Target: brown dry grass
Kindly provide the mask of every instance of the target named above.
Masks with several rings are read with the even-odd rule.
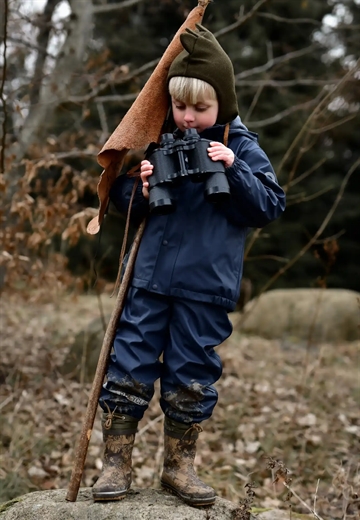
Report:
[[[359,389],[359,342],[335,345],[327,344],[307,349],[303,345],[245,337],[235,331],[231,338],[218,348],[224,364],[224,375],[217,386],[220,396],[219,403],[200,440],[196,462],[200,475],[217,489],[220,495],[236,502],[246,497],[246,483],[256,482],[254,507],[278,507],[306,513],[304,506],[294,497],[286,501],[287,491],[281,483],[274,484],[274,475],[267,466],[267,457],[273,457],[283,462],[290,471],[292,489],[313,508],[325,519],[359,519],[359,464],[360,442]],[[59,369],[75,334],[100,313],[96,297],[56,297],[56,303],[32,296],[3,295],[1,303],[0,430],[0,503],[31,490],[63,488],[67,487],[86,404],[89,387],[60,376]],[[158,486],[162,455],[162,419],[156,395],[140,426],[134,451],[134,486]],[[91,486],[100,472],[102,447],[99,418],[97,418],[90,444],[82,485]],[[105,296],[101,299],[107,310],[112,309],[114,301]]]

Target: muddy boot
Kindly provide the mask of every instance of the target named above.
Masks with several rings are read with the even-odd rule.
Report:
[[[94,501],[102,501],[119,500],[125,497],[131,485],[132,463],[131,458],[138,421],[134,418],[130,416],[111,413],[103,413],[102,421],[103,435],[105,446],[102,474],[92,488],[92,492]]]
[[[165,422],[164,453],[164,466],[161,478],[161,485],[166,488],[172,491],[190,505],[198,507],[211,505],[215,502],[216,494],[213,488],[207,485],[198,478],[194,469],[194,461],[196,453],[196,441],[202,429],[200,425],[195,423],[190,426],[173,421],[166,417]]]

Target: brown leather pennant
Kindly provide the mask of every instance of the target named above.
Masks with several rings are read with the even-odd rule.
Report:
[[[152,142],[158,142],[163,124],[165,120],[169,106],[169,97],[167,87],[167,77],[169,68],[173,60],[183,49],[180,40],[180,35],[187,28],[195,29],[196,24],[201,22],[206,8],[210,0],[199,0],[198,5],[188,15],[185,21],[178,30],[155,69],[136,99],[118,126],[109,138],[98,155],[98,162],[104,169],[100,177],[98,185],[98,194],[100,205],[98,215],[91,220],[87,227],[88,233],[95,234],[99,231],[109,200],[109,192],[112,184],[121,170],[126,154],[131,150],[146,148]]]

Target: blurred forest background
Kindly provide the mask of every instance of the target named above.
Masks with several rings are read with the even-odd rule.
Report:
[[[19,290],[41,286],[76,287],[80,290],[92,288],[95,268],[100,280],[115,280],[124,226],[123,220],[111,206],[100,239],[85,235],[85,227],[98,205],[96,187],[101,169],[96,160],[96,155],[134,100],[188,12],[197,4],[194,0],[92,0],[0,0],[0,100],[0,121],[1,221],[0,286]],[[234,63],[241,118],[249,129],[258,133],[261,145],[266,150],[287,193],[288,205],[283,217],[263,230],[255,230],[248,236],[244,276],[251,280],[255,294],[270,287],[305,287],[324,286],[360,290],[358,225],[360,214],[359,144],[360,84],[359,54],[360,0],[302,0],[294,3],[284,0],[218,0],[209,5],[203,23],[214,32]],[[142,158],[142,151],[129,155],[126,167],[130,168]]]
[[[1,344],[0,381],[0,503],[32,490],[66,488],[71,474],[75,448],[91,384],[86,375],[86,354],[98,351],[114,300],[108,297],[114,286],[125,221],[111,206],[99,237],[86,235],[86,225],[98,210],[96,188],[101,170],[95,157],[128,110],[196,0],[0,0],[0,292]],[[205,11],[204,25],[214,32],[234,63],[241,119],[260,139],[287,193],[288,205],[283,217],[262,230],[253,230],[248,237],[244,272],[254,295],[272,288],[340,288],[360,291],[360,243],[359,239],[360,197],[360,0],[214,0]],[[257,481],[255,507],[280,507],[307,514],[310,507],[274,483],[275,467],[267,457],[277,459],[300,497],[318,511],[317,519],[359,519],[360,503],[359,341],[310,342],[321,300],[310,306],[313,315],[308,340],[294,337],[272,340],[247,336],[238,328],[218,350],[225,368],[218,384],[220,401],[201,438],[197,466],[201,476],[224,498],[248,504],[245,485]],[[134,453],[134,487],[157,486],[162,460],[162,418],[157,393],[139,428]],[[97,416],[81,485],[92,486],[101,470],[102,444],[100,420]],[[71,374],[63,369],[74,345],[79,345],[80,363],[71,362]],[[350,307],[338,304],[324,320],[332,324],[340,310],[347,316]],[[143,150],[127,154],[126,170],[141,161]],[[319,291],[326,302],[330,291]]]

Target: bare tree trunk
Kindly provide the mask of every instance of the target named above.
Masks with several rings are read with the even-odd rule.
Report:
[[[35,65],[33,78],[30,90],[30,104],[34,105],[39,101],[40,87],[44,77],[44,67],[47,55],[47,51],[52,25],[52,18],[54,11],[60,0],[47,0],[44,10],[38,22],[39,28],[39,33],[37,39],[37,45],[39,49]]]
[[[85,0],[70,0],[72,12],[70,18],[67,37],[59,54],[57,62],[48,80],[44,81],[40,88],[38,96],[38,103],[30,108],[29,114],[22,129],[15,155],[17,161],[21,160],[29,147],[33,143],[37,140],[51,118],[51,115],[59,104],[65,101],[69,95],[71,86],[73,82],[74,74],[79,73],[84,56],[86,46],[91,34],[93,6],[91,1]]]
[[[5,0],[0,0],[0,45],[3,41],[4,37],[4,29],[5,11]]]

